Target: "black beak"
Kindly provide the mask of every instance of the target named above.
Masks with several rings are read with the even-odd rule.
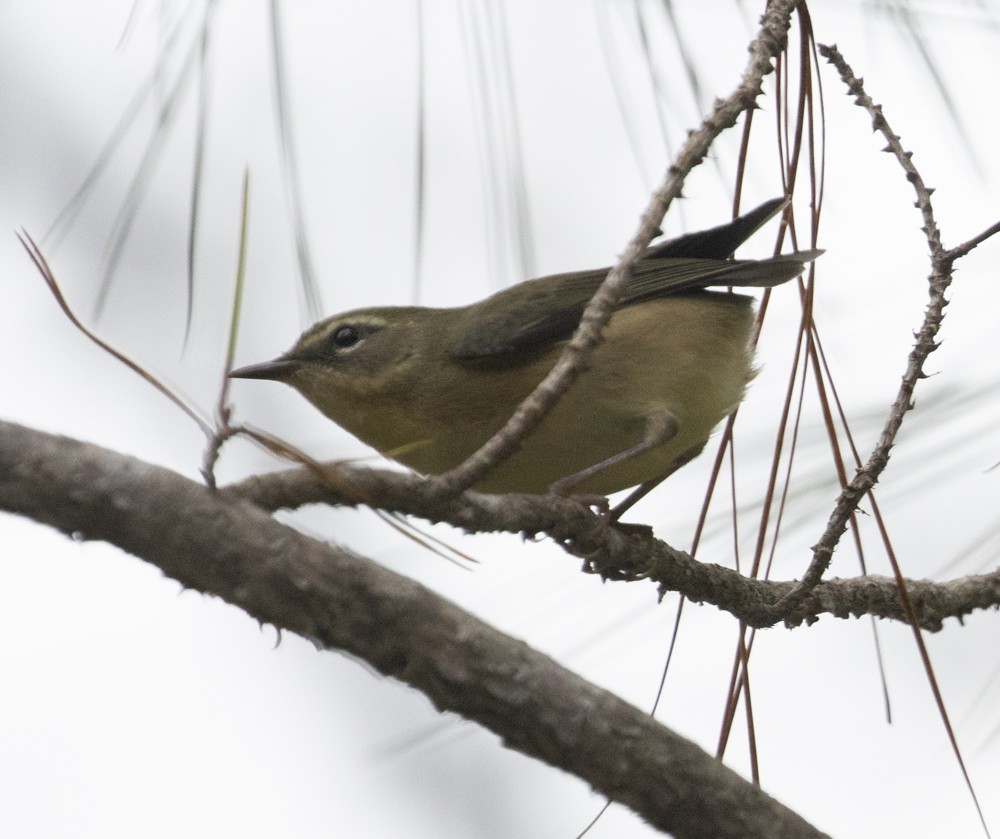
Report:
[[[299,361],[280,359],[246,366],[233,370],[228,374],[230,378],[259,379],[265,380],[286,381],[302,366]]]

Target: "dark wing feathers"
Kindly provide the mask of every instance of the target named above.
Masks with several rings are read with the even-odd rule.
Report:
[[[627,305],[649,299],[692,291],[714,286],[757,287],[774,287],[794,278],[801,274],[804,264],[817,258],[823,250],[807,250],[759,260],[659,259],[639,262],[619,305]]]
[[[514,286],[468,308],[456,324],[456,339],[450,355],[458,361],[498,359],[512,353],[528,353],[547,349],[555,342],[569,338],[577,328],[585,307],[611,269],[601,269],[549,276]],[[729,261],[725,259],[744,240],[786,205],[786,199],[776,199],[725,225],[655,246],[635,268],[630,282],[619,305],[625,306],[648,300],[697,290],[710,286],[768,287],[778,285],[799,275],[805,263],[815,259],[823,251],[805,251],[762,260]]]
[[[456,322],[455,340],[450,355],[457,360],[485,359],[509,353],[532,351],[571,336],[579,324],[585,307],[607,273],[607,269],[546,277],[518,284],[468,307]]]
[[[689,234],[652,246],[647,253],[649,258],[685,258],[726,259],[731,256],[740,245],[769,220],[786,207],[790,200],[786,198],[777,198],[764,203],[734,220],[714,228]]]

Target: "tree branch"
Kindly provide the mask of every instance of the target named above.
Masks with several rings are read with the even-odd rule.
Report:
[[[752,579],[726,567],[702,562],[638,529],[620,529],[571,498],[509,494],[497,496],[467,492],[455,498],[443,498],[428,490],[425,481],[412,474],[362,468],[343,462],[309,468],[303,467],[250,477],[221,491],[248,500],[268,511],[320,503],[341,506],[367,506],[450,524],[471,533],[504,532],[534,536],[543,532],[571,554],[584,560],[584,570],[618,581],[648,580],[657,584],[661,594],[676,592],[695,602],[716,605],[754,628],[811,624],[825,614],[841,618],[871,616],[910,623],[894,578],[876,575],[822,581],[803,594],[799,582]],[[977,610],[1000,607],[1000,570],[944,582],[906,579],[905,584],[915,607],[918,624],[931,632],[942,629],[945,617],[961,618]]]
[[[892,131],[880,105],[876,104],[864,90],[863,85],[834,46],[818,45],[819,53],[836,67],[850,94],[855,96],[855,103],[869,112],[874,130],[881,132],[888,142],[884,151],[893,154],[916,193],[915,206],[921,211],[924,223],[922,230],[927,240],[930,253],[931,273],[928,279],[928,301],[921,327],[915,334],[916,341],[907,359],[907,365],[880,436],[866,463],[858,469],[853,479],[843,489],[836,502],[825,529],[813,550],[813,559],[803,578],[801,586],[789,596],[791,601],[806,597],[808,591],[818,584],[832,560],[834,550],[862,498],[871,491],[889,462],[890,452],[906,413],[913,408],[913,396],[918,380],[924,377],[923,366],[929,356],[938,346],[937,340],[947,304],[945,293],[951,284],[953,264],[958,254],[950,255],[944,250],[931,203],[932,189],[927,187],[912,160],[912,154],[903,148],[899,136]]]
[[[105,540],[153,564],[186,586],[221,597],[259,620],[300,634],[327,648],[345,651],[424,692],[440,710],[455,712],[494,731],[511,747],[581,777],[606,796],[634,809],[652,824],[679,837],[790,838],[822,836],[804,820],[695,746],[611,693],[594,686],[523,643],[493,629],[417,583],[351,553],[304,536],[231,493],[218,493],[165,469],[96,446],[7,423],[0,423],[0,509],[29,517],[79,538]]]

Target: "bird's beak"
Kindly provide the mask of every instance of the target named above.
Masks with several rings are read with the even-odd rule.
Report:
[[[228,374],[230,378],[259,379],[265,380],[286,381],[301,367],[301,363],[297,361],[279,358],[271,361],[246,366],[233,370]]]

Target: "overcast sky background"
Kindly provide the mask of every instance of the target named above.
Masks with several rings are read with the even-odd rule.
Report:
[[[582,782],[507,750],[479,727],[437,713],[423,696],[352,661],[256,624],[236,608],[179,587],[142,562],[101,544],[79,544],[25,521],[3,516],[0,535],[0,834],[19,837],[526,836],[571,839],[603,803]],[[0,5],[0,229],[43,236],[81,183],[161,56],[167,56],[137,116],[71,226],[43,246],[70,302],[102,335],[211,411],[221,372],[238,237],[240,181],[249,165],[251,194],[246,300],[237,363],[269,359],[289,346],[305,325],[274,117],[270,23],[266,4],[219,2],[211,31],[204,191],[192,336],[184,350],[185,248],[197,105],[194,85],[179,97],[99,321],[92,314],[113,225],[184,54],[196,41],[204,4],[132,4],[10,1]],[[671,149],[741,74],[759,4],[720,2],[674,4],[704,95],[692,96],[660,3],[537,3],[425,3],[427,217],[418,301],[431,305],[466,303],[528,276],[611,264],[631,234],[669,159],[635,22],[640,7],[656,60]],[[982,836],[906,627],[879,626],[895,721],[885,724],[869,622],[825,618],[813,627],[758,634],[751,670],[762,779],[767,790],[833,836]],[[282,42],[306,228],[325,313],[413,300],[417,30],[414,4],[284,3]],[[366,512],[314,509],[287,519],[415,578],[645,709],[655,695],[677,603],[642,584],[602,584],[550,545],[432,530],[482,562],[466,572],[421,549]],[[997,242],[989,242],[960,265],[943,336],[878,492],[900,560],[911,577],[954,576],[995,566],[1000,443],[997,427]],[[895,389],[926,298],[927,263],[910,187],[825,63],[827,173],[816,318],[861,450],[868,451]],[[815,2],[811,8],[818,41],[837,44],[867,83],[932,187],[946,246],[957,244],[997,220],[997,109],[985,99],[999,73],[995,11],[970,4],[919,4],[914,14],[954,106],[950,114],[913,38],[878,4]],[[11,232],[0,243],[4,297],[0,322],[0,412],[4,418],[95,442],[197,476],[203,441],[197,428],[138,378],[86,341],[62,316]],[[971,774],[994,832],[1000,831],[1000,735],[997,615],[989,612],[927,639]],[[659,719],[714,752],[736,637],[735,621],[709,607],[688,607]],[[775,296],[760,348],[761,373],[740,415],[738,488],[748,515],[739,542],[746,557],[794,339],[798,296],[790,289]],[[805,411],[800,458],[774,576],[799,577],[836,496],[835,480],[814,400]],[[521,259],[511,247],[516,173],[490,178],[474,55],[495,68],[503,25],[511,75],[487,83],[512,92],[530,226],[531,254]],[[232,391],[238,414],[321,458],[371,455],[285,387],[242,381]],[[690,180],[664,225],[670,234],[715,225],[729,216],[738,135],[730,131]],[[635,514],[678,548],[688,546],[711,458],[705,457],[675,476]],[[781,193],[765,125],[744,187],[745,208]],[[218,475],[227,481],[277,464],[238,441],[227,446]],[[656,836],[627,810],[614,807],[590,834],[594,838]],[[699,558],[729,563],[732,540],[720,502]],[[726,759],[746,775],[745,735],[736,734]],[[839,550],[832,574],[854,576],[857,560]],[[768,229],[740,254],[765,255],[773,245]],[[869,529],[870,570],[888,572]],[[164,47],[164,33],[177,24],[176,48]]]

